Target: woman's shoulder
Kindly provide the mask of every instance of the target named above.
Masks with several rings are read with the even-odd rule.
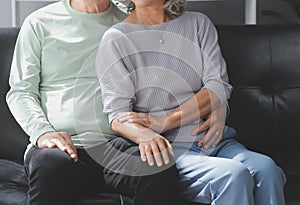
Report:
[[[101,39],[101,44],[110,44],[119,40],[119,39],[123,39],[126,35],[122,30],[121,28],[122,26],[122,22],[120,23],[118,23],[109,28],[103,35]]]
[[[214,24],[209,17],[205,14],[200,12],[190,11],[185,11],[182,16],[183,21],[185,21],[184,24],[189,25],[195,26],[193,25],[198,25],[199,28],[205,28],[211,26],[215,25]]]
[[[183,16],[184,17],[188,18],[186,19],[191,19],[191,18],[195,19],[199,21],[208,21],[206,20],[210,21],[210,18],[205,14],[200,12],[192,11],[184,11]]]

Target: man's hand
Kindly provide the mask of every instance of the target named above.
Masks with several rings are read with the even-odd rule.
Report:
[[[193,136],[201,133],[205,131],[207,131],[206,135],[198,142],[198,146],[200,147],[204,147],[206,149],[214,147],[220,142],[223,136],[223,133],[225,125],[227,107],[225,104],[215,110],[212,111],[210,115],[209,114],[207,120],[192,132]],[[199,121],[194,122],[199,124]]]
[[[75,163],[76,162],[78,161],[77,151],[71,139],[69,134],[66,132],[47,132],[40,136],[37,141],[37,144],[39,148],[52,148],[56,147],[65,152],[69,154],[69,155]]]
[[[168,140],[163,137],[159,135],[158,136],[150,140],[140,141],[139,144],[139,148],[142,160],[145,162],[147,161],[149,165],[149,166],[153,166],[156,161],[157,166],[160,167],[164,164],[168,164],[170,162],[169,155],[174,156],[174,154],[172,146]]]
[[[166,131],[166,119],[163,115],[163,117],[158,117],[150,114],[133,112],[121,112],[116,119],[121,123],[127,122],[132,123],[138,123],[156,132],[157,133],[161,133],[165,131]]]

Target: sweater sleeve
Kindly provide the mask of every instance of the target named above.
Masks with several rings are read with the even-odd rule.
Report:
[[[104,113],[108,114],[109,122],[110,124],[117,117],[118,113],[132,111],[136,97],[135,99],[134,73],[127,68],[124,62],[124,58],[128,55],[126,51],[129,41],[123,33],[116,29],[112,28],[106,32],[102,38],[97,54],[95,66],[96,66],[96,70],[102,92],[103,110]]]
[[[226,64],[221,52],[218,42],[218,36],[217,31],[215,27],[208,17],[204,15],[203,22],[201,27],[198,32],[200,46],[203,54],[203,60],[204,64],[203,73],[203,83],[204,87],[210,90],[216,94],[219,98],[221,103],[226,103],[230,96],[232,90],[232,86],[229,83],[227,72]]]
[[[13,116],[30,138],[29,141],[35,145],[39,136],[46,132],[54,130],[48,121],[41,107],[39,90],[41,66],[40,58],[41,54],[41,42],[38,38],[32,25],[27,19],[23,24],[18,37],[15,47],[11,68],[10,78],[9,79],[10,89],[6,97],[7,103]]]

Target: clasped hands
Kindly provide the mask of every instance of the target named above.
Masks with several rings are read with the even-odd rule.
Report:
[[[146,162],[146,160],[151,167],[156,163],[160,168],[163,164],[169,164],[169,155],[174,156],[174,152],[172,146],[168,140],[162,136],[160,134],[168,130],[167,122],[166,121],[166,117],[160,117],[154,116],[150,114],[133,112],[124,112],[120,113],[116,119],[120,123],[137,123],[152,130],[158,134],[154,137],[145,139],[139,143],[139,147],[142,160]],[[215,147],[222,139],[224,130],[226,117],[227,107],[226,105],[223,105],[218,108],[214,110],[208,115],[203,123],[199,127],[192,131],[192,135],[195,136],[201,133],[206,131],[206,134],[198,142],[198,146],[206,149]],[[194,121],[193,124],[199,124],[202,118]]]

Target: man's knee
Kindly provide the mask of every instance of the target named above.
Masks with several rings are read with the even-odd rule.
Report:
[[[74,163],[68,155],[68,154],[64,152],[57,148],[33,148],[34,150],[30,153],[29,154],[28,159],[25,160],[25,165],[27,172],[29,175],[37,172],[42,175],[46,175],[48,174],[52,175],[56,173],[62,173],[63,170],[67,170],[72,166],[74,166]]]

